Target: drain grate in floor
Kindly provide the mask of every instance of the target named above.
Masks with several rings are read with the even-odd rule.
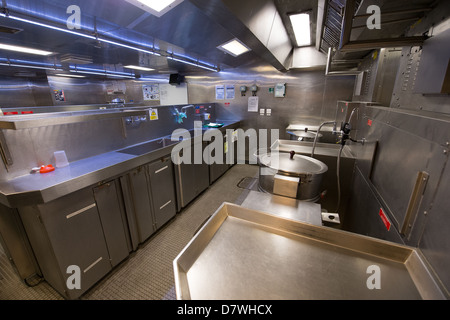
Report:
[[[237,185],[240,188],[244,189],[257,191],[258,189],[258,178],[248,177],[244,177],[246,178],[241,179]]]

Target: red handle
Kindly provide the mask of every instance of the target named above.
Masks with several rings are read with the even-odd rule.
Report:
[[[42,166],[40,170],[40,172],[41,174],[46,173],[48,173],[54,171],[55,169],[52,165],[48,165],[46,166]]]

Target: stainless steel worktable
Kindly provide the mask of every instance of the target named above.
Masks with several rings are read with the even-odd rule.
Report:
[[[121,150],[113,151],[84,159],[75,162],[71,162],[69,166],[57,169],[52,172],[44,174],[29,174],[5,181],[0,181],[0,203],[12,208],[29,205],[40,204],[48,202],[81,189],[105,180],[109,179],[145,164],[170,154],[175,142],[170,144],[146,153],[136,154],[121,152]],[[219,129],[223,131],[239,125],[240,121],[227,121],[224,126]],[[159,140],[165,137],[162,137],[154,140]],[[149,143],[145,141],[140,144]]]
[[[194,237],[173,262],[177,299],[266,300],[320,299],[445,299],[444,295],[435,282],[420,253],[417,249],[326,227],[316,226],[227,203],[224,203]],[[373,266],[379,267],[381,288],[372,288],[370,284]]]

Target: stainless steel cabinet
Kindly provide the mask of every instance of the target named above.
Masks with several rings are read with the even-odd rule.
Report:
[[[77,298],[110,271],[112,267],[102,224],[94,197],[92,188],[86,188],[45,204],[19,208],[19,212],[34,252],[44,277],[59,293],[70,299]],[[72,273],[67,267],[76,266],[80,269],[80,279],[81,289],[72,289],[67,287],[67,282]]]
[[[155,224],[156,229],[158,229],[176,215],[176,203],[174,179],[173,164],[169,156],[158,161],[152,163],[148,165],[148,169],[151,191]]]
[[[185,207],[197,197],[201,193],[208,188],[210,184],[209,177],[209,167],[207,163],[203,161],[201,164],[195,164],[194,159],[194,152],[192,152],[191,164],[183,163],[175,166],[176,185],[177,195],[177,207],[178,211]],[[202,150],[205,145],[206,144],[202,144]],[[195,146],[193,145],[193,150],[195,150]]]
[[[138,245],[146,240],[176,214],[176,202],[174,181],[173,166],[170,157],[166,157],[146,165],[140,167],[126,174],[120,178],[123,194],[130,233],[131,243],[132,248],[136,249]]]
[[[212,162],[211,158],[209,162],[210,163],[209,167],[209,175],[210,185],[214,182],[228,170],[230,166],[227,162],[228,146],[228,144],[226,140],[226,135],[223,136],[224,141],[223,150],[222,163],[211,163]],[[217,156],[214,153],[218,151],[213,149],[213,154],[209,155],[213,157]]]
[[[117,188],[117,181],[113,180],[102,184],[94,189],[94,196],[101,222],[109,254],[111,265],[114,267],[127,257],[131,250],[131,246],[128,228],[126,223],[124,211],[120,195],[120,189]]]
[[[237,141],[227,141],[229,140],[226,134],[224,134],[223,139],[224,142],[222,163],[214,163],[208,162],[210,163],[209,168],[210,184],[212,184],[233,166],[233,165],[237,163]],[[211,156],[215,156],[214,154]]]
[[[124,198],[127,218],[129,222],[130,233],[132,241],[133,248],[136,249],[138,244],[143,242],[154,233],[155,229],[152,211],[152,201],[150,196],[147,171],[145,166],[141,166],[121,177],[121,182]]]

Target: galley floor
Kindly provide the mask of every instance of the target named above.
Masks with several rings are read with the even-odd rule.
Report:
[[[80,300],[172,300],[176,299],[172,262],[192,238],[195,233],[205,220],[218,209],[223,202],[242,204],[250,189],[254,189],[258,174],[258,167],[253,165],[235,165],[165,226],[143,244],[126,259],[80,298]],[[43,281],[32,287],[26,285],[19,277],[6,255],[2,247],[0,245],[0,300],[64,300],[47,282]]]

